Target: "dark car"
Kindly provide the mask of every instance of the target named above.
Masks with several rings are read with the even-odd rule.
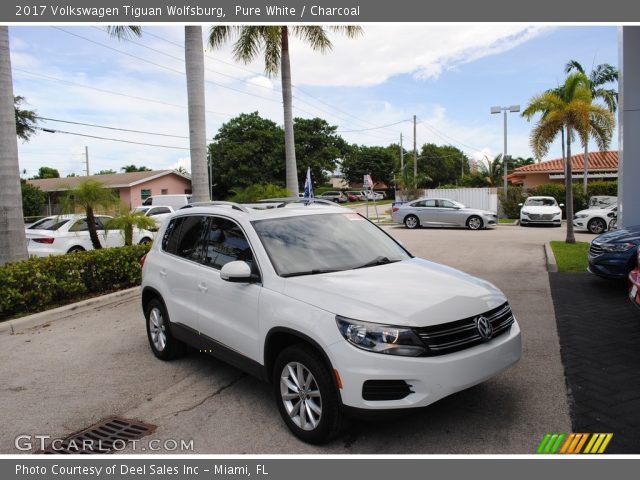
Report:
[[[638,249],[640,242],[640,225],[638,225],[608,232],[597,237],[592,241],[588,255],[589,269],[590,272],[599,276],[610,279],[627,279],[631,270],[635,267]]]

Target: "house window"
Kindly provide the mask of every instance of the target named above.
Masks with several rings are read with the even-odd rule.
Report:
[[[184,192],[186,194],[192,194],[192,190],[190,189],[185,189]]]
[[[141,189],[141,199],[144,200],[145,200],[152,195],[151,189]]]
[[[161,195],[167,195],[168,193],[168,189],[161,189]]]

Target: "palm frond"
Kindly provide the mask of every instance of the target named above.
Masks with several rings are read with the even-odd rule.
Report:
[[[236,61],[240,61],[245,63],[249,63],[255,59],[261,52],[262,47],[260,41],[262,37],[261,27],[257,26],[247,26],[239,29],[239,37],[233,47],[233,54]]]
[[[604,85],[608,83],[613,83],[618,81],[619,75],[618,69],[613,66],[609,64],[600,64],[593,69],[590,75],[590,81],[593,87],[598,87]]]
[[[214,49],[219,47],[227,41],[236,36],[239,32],[241,27],[233,26],[212,26],[209,31],[209,46]]]
[[[269,75],[274,75],[279,71],[283,45],[282,35],[288,35],[287,27],[271,27],[262,27],[261,34],[264,47],[265,67],[265,72]],[[287,49],[288,47],[288,40],[287,42]]]
[[[337,33],[341,33],[345,34],[349,38],[356,38],[364,33],[363,27],[358,26],[332,26],[328,28]]]
[[[132,37],[141,37],[142,30],[140,26],[106,26],[107,33],[112,37],[120,40],[124,40],[128,39]]]
[[[570,73],[575,70],[576,71],[580,73],[585,73],[585,71],[581,64],[578,61],[574,60],[570,60],[566,65],[564,70],[566,74]]]
[[[606,89],[600,88],[596,89],[592,92],[593,98],[598,98],[604,101],[610,111],[614,113],[617,111],[618,97],[618,92],[613,89]]]
[[[310,45],[312,49],[324,53],[332,48],[332,44],[324,28],[320,26],[296,26],[291,28],[294,35]]]

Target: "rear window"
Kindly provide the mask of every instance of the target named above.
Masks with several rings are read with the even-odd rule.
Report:
[[[198,215],[192,216],[184,216],[172,220],[164,234],[162,244],[162,249],[167,252],[189,260],[198,261],[202,258],[202,240],[207,224],[207,217]]]
[[[61,219],[57,217],[52,217],[48,218],[42,219],[28,227],[28,229],[36,229],[54,231],[58,230],[62,226],[70,221],[67,219]]]

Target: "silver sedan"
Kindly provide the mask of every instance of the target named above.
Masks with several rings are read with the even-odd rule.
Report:
[[[493,212],[469,208],[458,202],[448,199],[427,198],[429,199],[420,199],[392,208],[392,218],[394,222],[404,224],[407,228],[412,229],[422,226],[465,226],[472,230],[476,230],[497,225],[497,214]]]

